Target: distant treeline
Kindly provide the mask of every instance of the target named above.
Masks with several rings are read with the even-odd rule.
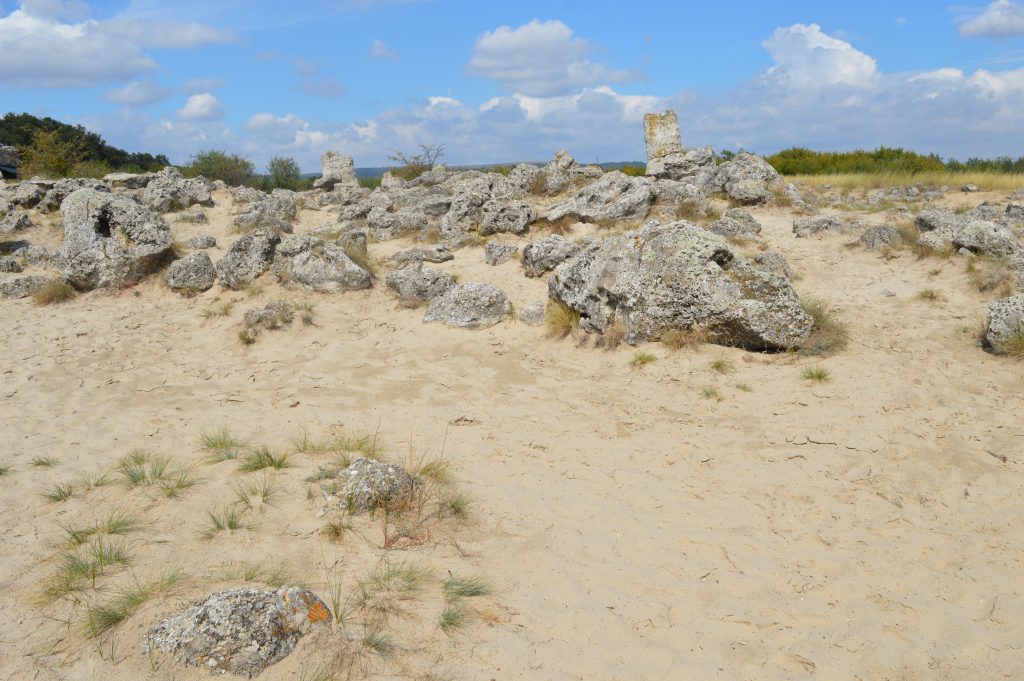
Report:
[[[934,154],[924,155],[901,148],[880,147],[872,151],[858,150],[847,152],[820,152],[796,146],[765,158],[782,175],[816,175],[850,173],[871,174],[886,173],[967,172],[1024,173],[1024,158],[999,157],[994,159],[972,158],[964,162],[953,159],[946,161]]]
[[[138,172],[156,170],[171,164],[166,156],[147,153],[133,153],[108,145],[99,134],[88,130],[80,125],[69,125],[48,117],[40,118],[26,113],[16,114],[12,112],[0,117],[0,143],[17,147],[21,153],[22,163],[21,176],[36,174],[80,174],[95,176],[114,171]],[[59,153],[68,159],[56,169],[48,167]]]

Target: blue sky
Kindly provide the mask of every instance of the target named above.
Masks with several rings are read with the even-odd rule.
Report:
[[[244,154],[261,166],[272,155],[294,156],[308,172],[317,169],[319,155],[328,148],[353,154],[358,166],[382,165],[394,149],[413,151],[419,143],[444,144],[448,163],[478,163],[546,159],[563,147],[585,162],[643,159],[642,114],[673,107],[679,114],[685,145],[770,152],[797,144],[825,150],[897,145],[953,157],[1024,155],[1024,0],[947,5],[941,2],[635,2],[569,1],[484,3],[437,0],[305,0],[299,4],[250,0],[37,0],[0,3],[0,111],[26,111],[88,126],[119,147],[166,154],[179,163],[201,149],[220,148]]]

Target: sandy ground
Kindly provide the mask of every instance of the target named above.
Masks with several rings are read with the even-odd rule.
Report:
[[[986,299],[971,288],[960,260],[885,258],[847,245],[851,236],[794,239],[791,213],[754,209],[770,245],[782,251],[799,273],[796,289],[828,299],[851,328],[848,349],[824,360],[707,346],[695,353],[646,345],[658,359],[639,370],[629,366],[636,349],[601,350],[546,338],[543,330],[512,321],[478,332],[422,324],[422,310],[401,309],[383,288],[324,297],[265,283],[257,293],[213,290],[192,299],[180,298],[154,279],[126,292],[87,294],[61,306],[35,307],[30,300],[0,302],[1,463],[12,467],[0,480],[0,677],[12,679],[202,679],[206,672],[181,669],[139,651],[145,627],[215,589],[241,584],[230,565],[279,565],[320,593],[332,573],[351,583],[382,558],[380,522],[364,519],[344,543],[329,542],[302,482],[323,460],[300,453],[276,476],[281,492],[248,528],[200,540],[206,510],[225,505],[240,474],[232,463],[203,464],[199,433],[224,425],[247,440],[286,449],[298,433],[376,433],[397,458],[443,453],[473,503],[473,522],[440,529],[428,542],[388,552],[388,560],[418,560],[441,578],[449,573],[482,575],[495,593],[477,601],[469,626],[453,637],[437,631],[440,593],[435,584],[392,625],[402,651],[391,664],[373,664],[372,677],[553,680],[714,679],[1024,679],[1024,364],[986,354],[975,345]],[[99,592],[132,579],[150,580],[171,564],[180,564],[192,577],[170,596],[152,599],[109,636],[92,641],[82,634],[82,609],[68,602],[39,608],[32,601],[60,555],[64,524],[86,523],[118,507],[139,515],[146,528],[130,537],[136,559],[129,570],[101,579]],[[127,452],[142,447],[194,468],[202,481],[175,499],[115,485],[77,492],[63,504],[41,498],[54,485],[109,471]],[[491,281],[506,290],[518,309],[546,295],[546,280],[526,279],[516,261],[489,268],[477,247],[440,266],[467,281]],[[316,323],[264,334],[248,348],[236,339],[243,312],[278,297],[315,302]],[[305,638],[295,653],[260,676],[266,679],[308,679],[317,641]],[[212,226],[172,224],[178,239],[209,229],[227,247],[229,202],[219,193]],[[811,384],[800,375],[806,364],[826,366],[832,382]],[[331,222],[329,214],[305,211],[297,232]],[[227,300],[235,303],[228,317],[205,319],[199,313]],[[409,244],[398,242],[371,246],[377,257]],[[942,291],[936,303],[916,298],[924,287]],[[709,366],[721,357],[735,368],[722,375]],[[57,459],[50,468],[30,465],[34,456]],[[712,386],[721,399],[702,396]]]

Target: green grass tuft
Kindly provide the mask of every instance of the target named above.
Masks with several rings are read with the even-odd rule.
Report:
[[[814,382],[827,382],[831,380],[831,374],[827,369],[821,366],[808,366],[803,369],[802,374],[804,379]]]
[[[647,365],[653,362],[658,358],[652,354],[645,351],[635,353],[629,364],[635,368],[639,368]]]
[[[247,472],[252,472],[268,468],[281,469],[289,467],[288,458],[288,453],[283,453],[277,454],[266,446],[262,446],[245,454],[240,463],[240,470]]]
[[[821,299],[805,295],[801,300],[802,309],[813,321],[811,332],[802,345],[801,352],[812,355],[825,355],[836,352],[845,348],[848,342],[849,336],[847,326],[841,321],[828,303]]]

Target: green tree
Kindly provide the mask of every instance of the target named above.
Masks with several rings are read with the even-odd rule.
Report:
[[[52,178],[61,178],[70,176],[85,157],[79,142],[62,139],[58,131],[46,131],[38,128],[32,134],[31,143],[20,147],[20,163],[19,174],[24,177],[36,175]]]
[[[185,174],[191,177],[201,175],[210,180],[221,180],[230,186],[239,186],[246,185],[255,175],[255,166],[251,161],[237,154],[228,154],[221,150],[207,150],[193,155],[188,166],[182,169]]]
[[[270,160],[267,167],[271,182],[274,188],[278,188],[296,190],[300,189],[301,179],[301,174],[299,166],[293,158],[287,157],[274,156]]]

